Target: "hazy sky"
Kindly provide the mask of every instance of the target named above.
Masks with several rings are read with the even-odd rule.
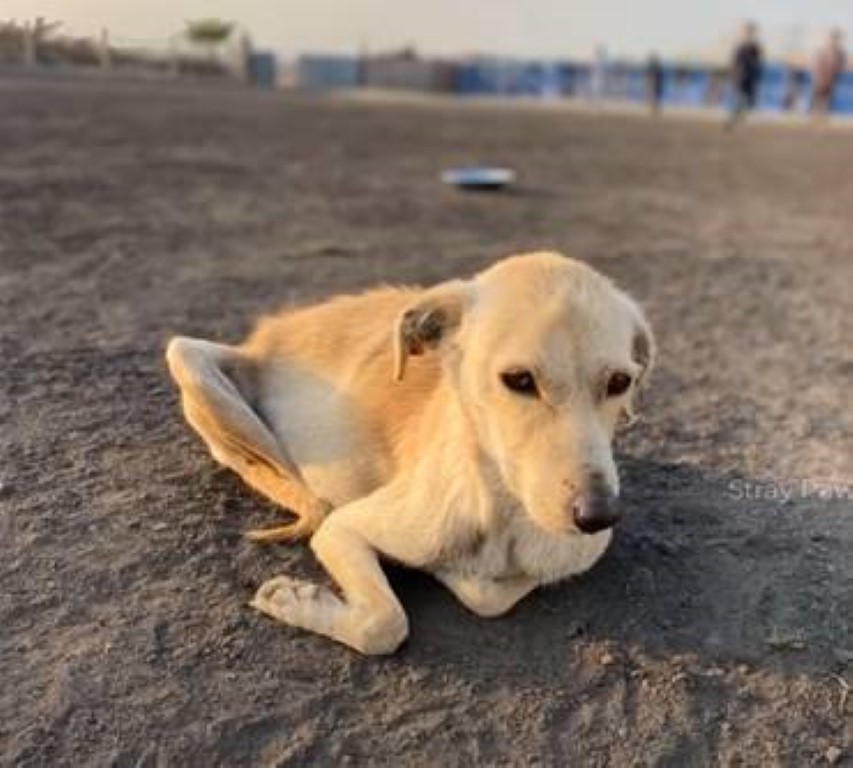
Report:
[[[431,0],[424,2],[402,0],[0,0],[0,18],[25,19],[40,15],[65,21],[70,31],[88,35],[106,26],[115,38],[160,41],[182,27],[185,20],[213,16],[237,21],[244,25],[258,45],[267,46],[286,54],[305,50],[353,52],[364,42],[372,51],[412,44],[428,54],[486,52],[535,56],[589,56],[597,44],[605,43],[611,52],[642,56],[653,48],[665,54],[713,53],[746,16],[762,23],[771,48],[807,47],[832,24],[843,26],[853,40],[853,0]]]

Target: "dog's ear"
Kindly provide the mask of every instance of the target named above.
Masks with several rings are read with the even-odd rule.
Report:
[[[428,350],[437,348],[458,329],[471,295],[471,287],[469,283],[457,280],[441,284],[425,292],[397,316],[394,335],[394,378],[398,381],[404,377],[408,357],[422,355]]]
[[[647,383],[649,375],[654,366],[656,358],[656,342],[648,322],[642,312],[637,308],[634,332],[632,343],[632,358],[640,367],[640,371],[637,377],[633,393],[626,408],[625,415],[628,425],[633,424],[637,419],[641,394]]]

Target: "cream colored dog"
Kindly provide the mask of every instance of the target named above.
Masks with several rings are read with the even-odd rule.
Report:
[[[248,534],[259,541],[280,541],[311,535],[311,547],[342,593],[281,575],[260,586],[252,605],[279,621],[325,635],[367,654],[391,653],[408,637],[408,619],[379,565],[381,557],[428,571],[448,587],[467,608],[482,616],[501,616],[534,588],[588,570],[606,549],[617,514],[618,479],[610,445],[620,417],[631,416],[634,399],[652,364],[655,344],[638,305],[589,266],[554,253],[537,253],[505,259],[471,279],[446,282],[426,290],[387,288],[265,318],[246,342],[236,348],[188,338],[173,338],[167,349],[168,366],[181,389],[185,417],[204,439],[215,459],[297,517],[289,525]]]

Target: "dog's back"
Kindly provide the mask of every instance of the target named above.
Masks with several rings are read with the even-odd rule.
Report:
[[[277,438],[283,444],[313,490],[336,506],[366,494],[386,482],[395,469],[397,446],[439,381],[439,364],[432,355],[415,359],[404,381],[394,381],[394,322],[406,306],[421,293],[419,289],[388,287],[359,295],[340,297],[324,304],[287,310],[263,319],[241,348],[257,370],[257,409]]]

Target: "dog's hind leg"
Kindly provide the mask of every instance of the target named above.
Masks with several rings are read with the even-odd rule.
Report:
[[[179,337],[171,340],[167,348],[166,357],[170,372],[180,388],[184,413],[188,421],[205,441],[215,459],[238,473],[249,485],[296,515],[297,519],[290,524],[271,529],[249,532],[248,536],[254,540],[267,542],[297,539],[312,534],[325,518],[329,505],[310,490],[283,446],[266,425],[257,409],[256,396],[257,370],[253,362],[236,348],[201,340]]]

